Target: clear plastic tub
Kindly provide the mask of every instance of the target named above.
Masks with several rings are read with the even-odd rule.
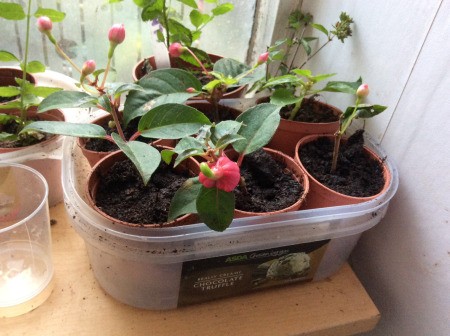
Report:
[[[270,286],[302,281],[317,281],[333,275],[346,261],[362,233],[379,223],[387,211],[388,205],[398,187],[398,172],[388,157],[386,162],[392,174],[392,180],[387,192],[379,198],[362,204],[319,209],[303,210],[277,215],[236,219],[227,230],[221,233],[210,230],[202,223],[182,227],[149,229],[131,228],[121,226],[105,219],[86,204],[84,184],[90,168],[73,139],[67,138],[64,143],[63,182],[65,204],[75,229],[85,241],[92,268],[96,278],[105,291],[118,300],[133,306],[148,309],[170,309],[185,305],[247,292]],[[366,141],[382,157],[387,157],[380,148]]]

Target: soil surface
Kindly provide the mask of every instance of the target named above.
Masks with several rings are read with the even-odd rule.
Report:
[[[245,180],[247,192],[246,194],[239,188],[235,189],[236,201],[235,209],[252,212],[267,212],[279,210],[288,207],[296,202],[301,196],[303,192],[303,188],[301,184],[293,178],[291,173],[280,163],[274,160],[271,155],[262,150],[258,151],[245,156],[241,169],[241,174]]]
[[[144,186],[140,175],[130,160],[124,160],[114,164],[106,176],[102,176],[95,200],[97,206],[104,212],[113,217],[129,223],[142,224],[162,224],[166,222],[171,201],[175,193],[186,179],[188,178],[188,174],[176,173],[166,163],[161,163],[158,169],[156,170],[147,186]]]
[[[311,98],[305,98],[302,102],[300,109],[293,121],[307,122],[312,123],[322,123],[333,122],[339,120],[339,116],[336,115],[334,110],[327,105],[321,104],[313,97]],[[290,105],[282,108],[280,114],[283,119],[288,119],[291,111],[295,105]]]
[[[47,140],[55,136],[54,134],[40,133],[44,136],[41,140],[31,136],[24,137],[18,140],[14,141],[0,141],[0,148],[19,148],[28,146],[36,144]],[[15,122],[11,121],[3,125],[0,124],[0,133],[5,132],[5,133],[16,134],[19,132],[19,125]],[[29,119],[35,121],[39,120],[38,118]],[[1,114],[1,109],[0,112]]]
[[[336,173],[330,174],[334,141],[324,137],[320,138],[316,141],[307,144],[301,148],[299,154],[303,165],[313,177],[329,188],[345,195],[357,197],[369,197],[377,194],[382,190],[385,181],[382,166],[378,161],[371,159],[363,149],[364,140],[363,136],[364,130],[359,130],[352,135],[345,144],[341,144],[339,154]]]

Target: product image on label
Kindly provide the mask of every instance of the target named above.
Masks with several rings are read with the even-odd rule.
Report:
[[[186,305],[239,294],[255,290],[294,282],[307,281],[313,278],[328,244],[329,240],[322,241],[249,252],[231,255],[198,260],[190,261],[183,263],[178,306]]]

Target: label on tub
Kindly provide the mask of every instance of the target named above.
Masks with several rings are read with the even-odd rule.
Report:
[[[183,263],[179,297],[178,306],[182,306],[230,296],[264,288],[295,282],[312,280],[323,256],[329,240],[314,242],[237,254],[191,261]]]

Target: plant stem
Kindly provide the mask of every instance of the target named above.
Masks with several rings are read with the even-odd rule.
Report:
[[[340,142],[342,135],[339,130],[335,137],[334,143],[333,156],[331,168],[331,173],[334,173],[336,170],[338,157],[340,145]]]
[[[112,57],[108,57],[107,65],[105,70],[101,84],[99,88],[99,89],[103,89],[105,85],[107,76],[110,70],[111,62]]]
[[[299,43],[297,43],[296,49],[293,56],[291,60],[291,62],[288,68],[288,71],[289,73],[293,66],[293,64],[294,62],[300,46],[302,40],[306,29],[306,25],[305,25],[300,36]]]
[[[166,4],[166,0],[163,0],[163,16],[166,33],[166,45],[167,49],[169,48],[170,44],[170,39],[169,41],[170,35],[168,21],[167,9]]]
[[[323,44],[320,48],[306,59],[306,61],[298,68],[301,68],[311,59],[318,53],[329,43],[332,41],[333,37],[329,37],[327,42]]]
[[[55,43],[55,47],[58,53],[62,56],[69,62],[71,66],[77,70],[81,75],[82,71],[70,58],[60,47],[57,43]]]
[[[205,75],[206,75],[210,76],[208,71],[206,69],[203,64],[198,58],[192,50],[189,49],[191,48],[186,47],[186,49],[193,57],[199,64],[203,71]]]
[[[22,72],[23,72],[21,85],[20,106],[21,119],[24,123],[25,122],[27,118],[27,116],[24,99],[24,93],[27,70],[28,55],[29,47],[30,24],[31,16],[31,0],[29,0],[28,3],[27,13],[26,28],[25,52],[24,55],[23,67]]]
[[[290,114],[288,119],[290,120],[294,120],[294,119],[298,113],[298,112],[300,109],[303,99],[303,98],[297,102],[294,107]]]

